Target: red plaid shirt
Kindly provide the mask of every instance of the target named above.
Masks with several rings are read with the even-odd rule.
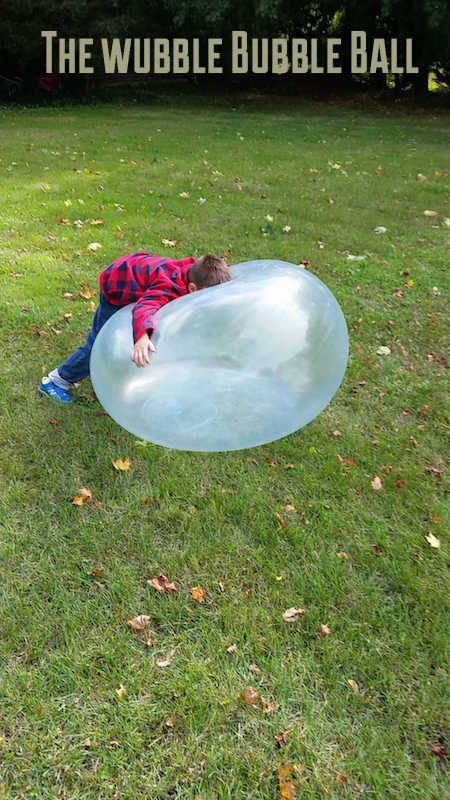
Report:
[[[150,336],[154,329],[154,316],[157,310],[170,301],[188,293],[188,271],[196,259],[191,257],[177,260],[140,251],[117,259],[101,273],[99,278],[101,293],[110,304],[121,306],[136,303],[133,312],[133,333],[135,342],[147,332]]]

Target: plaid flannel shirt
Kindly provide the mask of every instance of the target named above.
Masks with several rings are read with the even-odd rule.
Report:
[[[188,271],[196,259],[192,257],[176,260],[140,251],[117,259],[101,273],[99,279],[101,292],[107,301],[113,305],[122,306],[135,303],[133,311],[133,334],[135,342],[147,332],[150,337],[154,330],[154,314],[165,304],[188,293]]]

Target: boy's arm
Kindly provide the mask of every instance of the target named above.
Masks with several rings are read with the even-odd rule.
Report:
[[[164,285],[164,289],[155,286],[145,294],[142,297],[135,305],[133,311],[133,330],[134,346],[132,358],[137,367],[145,367],[149,362],[149,351],[156,351],[150,338],[154,330],[154,316],[159,309],[178,295],[169,292]]]

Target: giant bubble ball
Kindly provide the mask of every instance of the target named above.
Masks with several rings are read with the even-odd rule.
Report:
[[[93,386],[100,403],[116,422],[137,437],[165,447],[193,451],[229,451],[259,446],[290,434],[313,420],[328,404],[342,382],[348,358],[348,334],[344,315],[335,297],[319,279],[301,267],[278,260],[254,260],[230,267],[232,281],[197,291],[168,303],[157,312],[152,340],[156,348],[147,367],[139,368],[132,363],[132,306],[126,306],[111,317],[98,334],[92,352],[90,366]]]

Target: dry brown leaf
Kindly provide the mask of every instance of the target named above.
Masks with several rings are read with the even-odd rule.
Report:
[[[97,577],[103,573],[104,571],[104,567],[102,566],[96,566],[91,569],[87,574],[93,577]]]
[[[155,645],[157,639],[156,635],[152,634],[152,635],[148,637],[146,641],[146,645],[150,647]]]
[[[72,504],[77,506],[81,506],[92,501],[93,497],[92,493],[90,489],[86,487],[82,487],[80,490],[78,495],[74,496],[72,500]]]
[[[93,290],[88,287],[84,287],[81,292],[80,290],[79,296],[83,299],[89,300],[93,298],[95,294],[94,290]]]
[[[131,462],[129,458],[124,459],[120,458],[116,458],[118,459],[112,459],[111,462],[114,468],[118,471],[129,471],[131,466]]]
[[[173,717],[169,716],[165,718],[165,726],[169,728],[171,728],[174,726],[174,722]]]
[[[294,607],[289,607],[283,614],[283,619],[287,622],[291,623],[297,620],[305,613],[306,609]]]
[[[261,708],[262,708],[264,714],[268,714],[277,709],[278,705],[276,701],[270,701],[265,698],[261,696],[260,699]]]
[[[147,584],[161,593],[164,592],[176,592],[176,588],[173,582],[170,582],[168,578],[165,575],[161,574],[151,578],[147,580]]]
[[[380,491],[383,487],[382,482],[379,476],[375,476],[371,481],[371,485],[374,491]]]
[[[350,679],[347,680],[347,682],[354,692],[356,694],[360,694],[360,688],[358,684],[355,680],[350,678]]]
[[[290,763],[280,764],[278,768],[278,778],[279,784],[280,800],[295,800],[297,793],[295,785],[290,779],[293,768]]]
[[[260,702],[260,697],[258,691],[251,686],[247,686],[241,691],[240,698],[243,703],[248,706],[258,706]]]
[[[276,742],[279,748],[283,747],[287,743],[288,738],[292,731],[294,726],[291,722],[285,729],[278,732],[275,737]]]
[[[151,617],[146,615],[141,614],[127,620],[126,624],[131,628],[133,632],[140,633],[146,630],[146,628],[150,625],[151,621]]]
[[[195,586],[190,589],[191,598],[200,603],[204,603],[205,601],[205,592],[202,586]]]
[[[341,457],[340,454],[336,454],[339,461],[343,466],[352,467],[356,465],[356,462],[352,459],[350,459],[345,457]]]
[[[445,744],[436,744],[431,746],[430,752],[438,758],[444,760],[448,759],[449,755],[448,750]]]
[[[338,784],[342,785],[346,785],[348,782],[348,778],[346,777],[344,773],[337,771],[335,774],[335,779]]]
[[[297,511],[294,505],[287,503],[284,508],[287,513],[297,514]]]
[[[277,512],[275,512],[275,516],[279,523],[281,527],[285,527],[288,525],[288,521],[284,518]]]
[[[331,634],[331,630],[327,624],[320,623],[320,631],[322,635],[326,637],[330,635]]]

